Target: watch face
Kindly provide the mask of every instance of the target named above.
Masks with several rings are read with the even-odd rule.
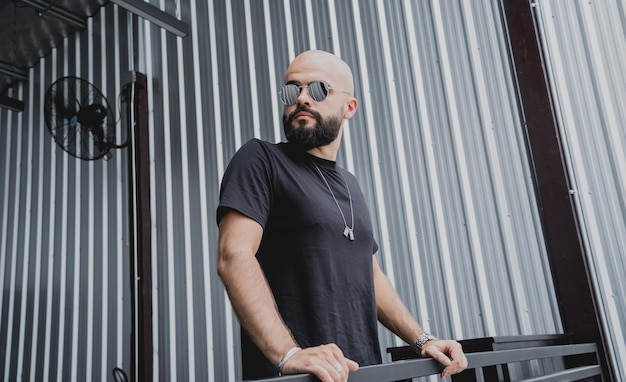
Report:
[[[430,334],[426,333],[422,333],[418,338],[416,342],[416,347],[418,351],[421,351],[422,346],[428,341],[432,339],[436,339],[436,337],[435,337]]]

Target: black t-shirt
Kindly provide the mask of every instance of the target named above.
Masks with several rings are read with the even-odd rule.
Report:
[[[356,178],[334,162],[315,157],[286,143],[273,144],[255,139],[246,143],[233,157],[223,177],[217,214],[217,222],[230,209],[234,209],[258,222],[264,229],[262,240],[256,256],[267,279],[283,319],[300,346],[306,347],[335,342],[347,357],[364,366],[381,362],[377,330],[377,320],[372,271],[372,256],[379,248],[373,237],[371,218]],[[277,375],[276,367],[269,362],[243,330],[242,335],[242,355],[244,379],[264,378]],[[347,185],[352,199],[354,218],[354,242],[343,236],[344,223],[335,201],[314,163],[322,172],[343,212],[348,225],[352,223]]]

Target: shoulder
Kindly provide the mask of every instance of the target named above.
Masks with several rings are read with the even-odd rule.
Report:
[[[251,154],[256,153],[261,153],[266,152],[271,150],[272,143],[255,138],[253,138],[244,143],[237,151],[235,155]]]
[[[251,139],[242,145],[233,155],[228,164],[227,173],[231,171],[238,171],[242,168],[254,168],[260,166],[270,161],[270,158],[274,156],[272,153],[274,150],[271,143],[257,139]]]
[[[359,184],[359,182],[355,175],[351,172],[343,167],[339,166],[337,166],[338,171],[340,171],[343,176],[345,180],[351,184]]]
[[[277,175],[286,167],[289,167],[293,160],[285,143],[272,143],[255,138],[248,141],[239,148],[230,161],[227,167],[224,175],[225,179],[229,179],[237,174],[248,180],[253,178],[257,179],[261,179],[267,182],[275,180]]]
[[[235,157],[239,157],[243,156],[247,158],[262,157],[270,157],[279,155],[283,155],[284,151],[284,143],[273,143],[259,139],[254,138],[249,140],[240,147],[235,154]]]

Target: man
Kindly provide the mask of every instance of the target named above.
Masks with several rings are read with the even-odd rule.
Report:
[[[257,140],[248,141],[234,156],[224,175],[217,214],[219,229],[218,270],[242,327],[242,358],[244,379],[256,379],[284,374],[311,373],[324,382],[347,381],[348,373],[363,365],[381,363],[377,329],[377,320],[409,344],[414,344],[421,355],[434,358],[445,366],[442,378],[467,368],[467,360],[457,341],[438,340],[427,334],[413,318],[380,268],[376,259],[377,246],[366,204],[355,177],[335,164],[342,136],[343,122],[351,118],[357,110],[352,72],[347,64],[332,54],[321,51],[308,51],[298,55],[287,69],[280,95],[284,105],[283,124],[288,143],[272,144]]]

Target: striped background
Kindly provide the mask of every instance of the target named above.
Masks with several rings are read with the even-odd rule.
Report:
[[[449,1],[266,0],[180,1],[153,3],[191,25],[191,34],[182,40],[109,4],[88,22],[88,30],[69,38],[29,72],[30,80],[8,94],[26,101],[22,114],[0,109],[0,314],[0,368],[4,380],[110,380],[112,367],[130,368],[130,320],[127,150],[116,150],[110,161],[83,162],[69,156],[56,146],[45,128],[42,106],[45,89],[60,76],[75,75],[94,83],[119,110],[118,95],[134,69],[148,76],[154,305],[154,375],[157,380],[231,381],[240,378],[238,326],[215,271],[217,230],[214,216],[222,172],[237,148],[252,136],[272,141],[282,140],[277,90],[288,62],[303,49],[324,49],[338,54],[353,67],[360,108],[346,131],[338,162],[357,175],[369,204],[380,246],[380,263],[417,319],[438,337],[469,338],[484,336],[553,333],[561,330],[547,259],[504,27],[499,2]],[[605,326],[614,339],[615,368],[623,369],[624,306],[625,166],[624,105],[624,4],[618,1],[560,3],[555,1],[538,1],[537,13],[555,93],[570,172],[576,183],[577,204],[603,307]],[[382,349],[402,344],[381,328]]]
[[[626,74],[623,69],[626,62],[626,4],[622,1],[579,1],[569,4],[554,0],[540,2],[537,9],[542,40],[546,47],[546,58],[556,100],[561,136],[570,177],[573,198],[580,222],[592,277],[600,305],[600,313],[616,375],[619,380],[626,380],[626,340],[626,221],[626,108]]]

